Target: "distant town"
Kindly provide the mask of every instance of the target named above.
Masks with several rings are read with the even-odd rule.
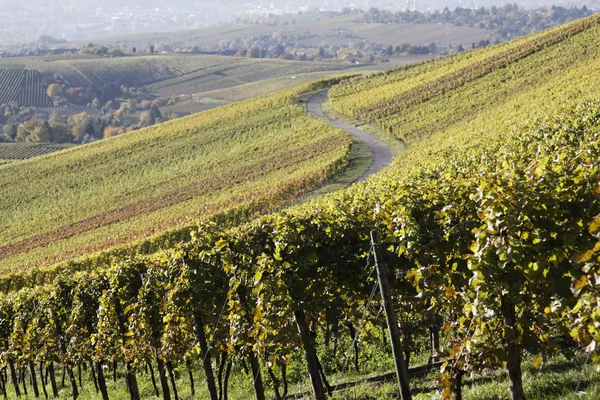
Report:
[[[295,2],[288,0],[220,0],[198,1],[174,0],[167,3],[150,0],[141,5],[137,2],[129,0],[120,1],[108,0],[99,2],[66,0],[57,1],[58,5],[48,8],[47,2],[40,0],[23,1],[7,0],[0,0],[0,44],[4,46],[33,43],[42,47],[50,42],[73,41],[109,36],[142,32],[161,32],[199,28],[225,22],[246,21],[274,16],[315,11],[323,12],[361,9],[368,10],[373,7],[392,11],[405,9],[423,11],[460,7],[474,8],[483,6],[488,7],[494,5],[501,6],[509,1],[497,0],[408,0],[404,1],[380,0],[368,0],[346,1],[342,0],[306,1],[300,6]],[[557,0],[551,4],[566,6],[585,6],[594,9],[600,5],[600,0]],[[549,6],[549,2],[541,0],[519,1],[519,7],[536,7]],[[40,14],[39,9],[48,9]]]

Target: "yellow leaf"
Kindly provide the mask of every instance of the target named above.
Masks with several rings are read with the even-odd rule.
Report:
[[[459,354],[461,350],[461,346],[457,346],[459,345],[452,347],[451,355],[450,356],[452,357],[457,354]]]
[[[599,215],[591,222],[588,228],[590,233],[594,234],[595,233],[600,229],[600,215]]]
[[[470,250],[474,253],[475,253],[478,247],[478,245],[476,241],[473,241],[470,247]]]
[[[533,362],[533,363],[536,368],[540,366],[543,360],[542,356],[541,355],[537,357],[536,357]]]
[[[593,257],[594,253],[594,251],[592,250],[586,251],[588,252],[578,254],[573,257],[573,261],[576,263],[584,263],[588,261]]]

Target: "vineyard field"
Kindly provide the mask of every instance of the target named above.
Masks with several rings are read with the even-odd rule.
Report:
[[[0,143],[0,160],[23,160],[51,153],[72,147],[72,145],[53,144],[21,143]]]
[[[129,87],[146,87],[162,96],[200,93],[259,81],[265,79],[286,76],[290,77],[306,73],[344,70],[351,67],[347,64],[333,63],[321,63],[291,62],[279,60],[252,60],[244,58],[204,55],[181,54],[145,55],[116,58],[89,57],[43,58],[0,59],[0,105],[14,101],[21,106],[52,107],[52,99],[46,95],[47,86],[43,85],[43,77],[57,75],[71,88],[95,86],[100,89],[110,84],[123,85]]]
[[[176,94],[201,94],[215,90],[225,89],[241,85],[259,82],[264,80],[287,77],[292,80],[299,75],[320,72],[336,72],[351,69],[351,65],[336,63],[311,63],[296,61],[288,61],[265,59],[257,60],[233,58],[234,62],[229,65],[210,68],[204,70],[167,80],[148,86],[149,89],[164,97]]]
[[[54,368],[63,367],[69,377],[62,396],[75,396],[84,385],[91,394],[92,383],[80,384],[74,372],[81,366],[96,367],[97,398],[139,398],[172,392],[199,399],[218,399],[228,387],[231,400],[277,398],[303,391],[323,400],[331,385],[391,369],[395,359],[402,376],[408,366],[443,360],[435,376],[409,381],[413,398],[595,399],[600,391],[597,366],[600,362],[600,67],[600,14],[547,31],[486,49],[389,71],[307,86],[234,104],[119,139],[63,152],[20,163],[18,171],[9,164],[1,167],[0,186],[8,190],[0,216],[10,224],[0,231],[0,254],[8,254],[0,263],[0,349],[9,393],[9,376],[49,374],[54,383]],[[116,223],[115,230],[101,228],[66,239],[72,247],[44,246],[36,234],[52,237],[73,216],[83,221],[90,217],[74,203],[84,203],[89,210],[144,197],[156,204],[158,191],[180,198],[179,183],[218,167],[249,174],[271,164],[264,159],[289,160],[276,182],[287,182],[291,170],[309,174],[318,166],[344,165],[349,139],[323,121],[313,120],[292,98],[328,85],[333,109],[365,124],[374,124],[408,145],[391,166],[361,184],[233,226],[200,214],[187,239],[153,254],[94,254],[71,262],[35,267],[49,250],[59,255],[122,231],[134,234],[161,223],[144,217],[139,226]],[[338,398],[398,398],[398,384],[392,386],[367,386],[334,396]],[[60,182],[60,172],[90,167],[89,181]],[[398,329],[400,350],[391,356],[385,314]],[[41,245],[24,258],[16,251],[21,236]],[[110,150],[119,167],[106,174],[103,150]],[[378,294],[388,279],[391,302],[384,304]],[[118,373],[118,387],[102,383],[108,371]],[[262,192],[264,185],[246,186],[239,196]],[[162,152],[163,148],[191,162],[183,166]],[[186,210],[207,207],[192,201],[174,205]],[[160,164],[174,167],[157,171],[153,161],[161,157]],[[19,215],[26,204],[36,215]],[[205,130],[203,134],[186,124],[191,122]],[[295,157],[304,151],[315,158]]]
[[[10,102],[15,102],[20,105],[39,107],[45,107],[52,106],[52,100],[46,93],[47,88],[43,83],[43,79],[41,75],[38,71],[25,68],[16,67],[2,68],[0,65],[0,104],[7,104]]]
[[[197,218],[218,214],[223,215],[250,214],[285,203],[297,193],[317,185],[344,168],[350,143],[346,135],[304,115],[302,107],[291,101],[297,89],[224,107],[183,119],[159,125],[116,138],[86,145],[42,158],[3,167],[2,186],[7,194],[2,200],[1,261],[2,269],[28,264],[51,263],[58,259],[67,259],[147,238],[165,231],[186,227]]]
[[[0,83],[2,90],[0,97],[0,104],[6,104],[17,99],[20,95],[22,84],[23,79],[24,69],[19,67],[11,67],[0,70]]]
[[[361,68],[346,64],[328,63],[313,63],[273,60],[245,60],[234,65],[217,67],[209,69],[150,85],[148,89],[164,97],[180,94],[186,94],[192,97],[174,105],[162,107],[161,112],[182,112],[195,113],[233,102],[240,101],[317,81],[350,74],[357,74],[364,73]]]

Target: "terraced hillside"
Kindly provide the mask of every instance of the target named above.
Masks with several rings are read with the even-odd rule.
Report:
[[[299,192],[319,184],[324,179],[338,172],[345,165],[349,142],[346,136],[304,115],[303,107],[293,104],[291,99],[299,90],[268,96],[142,130],[125,136],[88,145],[33,160],[3,166],[1,184],[6,195],[2,197],[0,263],[4,271],[31,265],[46,264],[145,238],[160,232],[188,225],[198,218],[229,212],[252,213],[278,206]]]
[[[90,381],[80,386],[72,370],[80,364],[95,365],[99,382],[104,382],[104,371],[117,365],[118,382],[98,385],[103,396],[139,398],[170,393],[201,399],[219,399],[217,388],[229,388],[229,399],[247,399],[253,391],[257,399],[310,390],[321,400],[330,386],[360,375],[388,373],[396,364],[402,372],[408,362],[445,359],[434,378],[410,380],[402,398],[535,398],[539,399],[596,398],[600,392],[598,371],[586,364],[600,362],[598,300],[600,296],[600,102],[599,55],[600,15],[480,51],[343,83],[329,89],[334,108],[351,116],[367,130],[375,124],[409,144],[407,150],[381,174],[341,192],[231,228],[208,222],[198,225],[190,242],[153,256],[105,260],[90,271],[85,263],[62,265],[3,278],[6,295],[0,298],[0,346],[6,366],[15,365],[32,376],[64,364],[71,384],[59,393],[67,397],[80,392],[100,398]],[[373,268],[373,257],[388,264],[392,301],[404,349],[392,358]],[[372,386],[340,396],[344,398],[399,398],[398,385]],[[267,121],[233,118],[251,131]],[[557,366],[554,356],[559,354],[567,361]],[[307,128],[318,123],[306,118]],[[158,366],[159,379],[151,378]],[[371,243],[378,235],[383,243]]]

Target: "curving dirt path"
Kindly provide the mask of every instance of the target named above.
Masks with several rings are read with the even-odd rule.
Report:
[[[373,156],[373,162],[367,171],[354,182],[364,181],[370,176],[380,171],[391,164],[393,157],[390,147],[384,142],[361,129],[350,124],[328,117],[322,110],[322,103],[328,98],[328,92],[324,91],[314,95],[307,101],[307,109],[308,113],[318,118],[326,120],[330,125],[344,130],[368,146]]]

